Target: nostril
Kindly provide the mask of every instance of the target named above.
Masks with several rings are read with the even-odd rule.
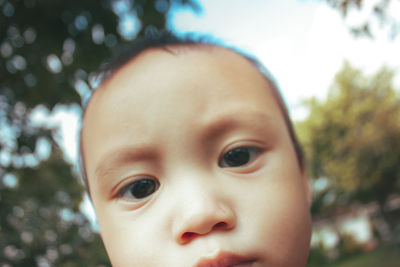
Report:
[[[186,232],[182,234],[181,239],[183,242],[187,242],[191,240],[197,236],[199,234],[197,234],[193,232]]]
[[[181,239],[182,243],[186,243],[189,242],[197,237],[209,233],[202,233],[190,232],[186,232],[181,235]],[[212,227],[211,231],[215,231],[227,229],[228,228],[228,224],[224,222],[219,222]]]
[[[227,227],[227,223],[223,222],[220,222],[218,223],[213,226],[213,230],[217,230],[226,229]]]

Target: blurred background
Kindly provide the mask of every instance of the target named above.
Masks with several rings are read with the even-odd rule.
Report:
[[[164,29],[169,29],[180,35],[192,32],[214,36],[218,42],[235,46],[258,57],[277,78],[307,155],[309,180],[313,193],[312,215],[313,219],[312,246],[308,266],[374,266],[389,267],[400,266],[400,52],[400,0],[283,0],[279,1],[257,0],[101,0],[97,1],[25,0],[0,0],[0,267],[19,266],[110,266],[99,236],[94,214],[80,182],[77,164],[77,138],[82,107],[90,95],[91,74],[120,45],[140,36]]]

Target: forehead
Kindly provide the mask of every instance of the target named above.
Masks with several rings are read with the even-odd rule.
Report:
[[[181,113],[189,113],[202,112],[202,117],[212,117],[219,113],[227,113],[231,110],[251,109],[276,110],[281,113],[276,100],[267,80],[248,59],[229,49],[206,45],[200,45],[192,47],[171,47],[168,51],[161,49],[152,49],[144,52],[117,71],[96,90],[90,101],[85,114],[82,136],[84,142],[87,129],[99,126],[100,118],[112,119],[116,123],[125,124],[131,120],[140,121],[141,117],[149,123],[170,116],[166,111],[170,110],[175,113],[177,105]],[[122,107],[129,107],[124,111]],[[123,111],[126,116],[121,116]]]
[[[245,57],[229,49],[210,45],[197,45],[190,47],[170,47],[166,50],[162,49],[152,49],[145,51],[122,67],[104,82],[101,87],[97,89],[89,103],[88,109],[92,109],[92,106],[105,105],[113,101],[129,101],[133,98],[139,100],[146,95],[152,97],[153,103],[161,92],[165,94],[164,87],[169,87],[175,89],[182,88],[190,94],[199,94],[208,97],[210,102],[216,99],[217,93],[222,93],[221,89],[228,87],[231,88],[223,93],[224,97],[235,97],[250,94],[254,94],[254,90],[250,90],[250,87],[262,87],[274,98],[267,80],[253,64]],[[174,92],[177,90],[167,90],[172,95],[177,93],[184,95],[183,92]],[[211,88],[213,90],[205,90],[205,87]]]
[[[205,121],[210,118],[234,111],[239,112],[246,110],[276,111],[280,113],[279,109],[272,92],[266,79],[249,60],[228,49],[210,46],[171,48],[169,52],[161,49],[154,49],[146,51],[117,71],[97,89],[89,103],[85,116],[82,138],[85,142],[85,136],[95,134],[86,132],[92,128],[103,127],[110,131],[118,129],[103,126],[111,122],[123,127],[133,121],[145,123],[146,127],[141,127],[141,132],[146,132],[144,128],[154,128],[160,120],[167,119],[172,127],[175,120],[171,120],[177,111],[190,122],[189,117],[197,114],[195,122],[201,121],[200,116]]]

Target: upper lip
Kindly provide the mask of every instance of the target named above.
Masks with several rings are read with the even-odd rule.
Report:
[[[220,252],[214,257],[207,258],[209,257],[201,258],[199,261],[196,265],[196,267],[233,267],[240,264],[251,263],[255,261],[255,259],[246,257],[231,253],[227,252]]]

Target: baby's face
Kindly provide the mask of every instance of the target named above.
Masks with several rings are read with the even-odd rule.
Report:
[[[238,266],[276,266],[295,267],[304,266],[308,255],[310,235],[309,194],[306,178],[299,167],[293,146],[281,112],[266,81],[249,62],[231,51],[220,48],[201,48],[186,50],[173,54],[157,49],[145,52],[120,70],[95,93],[85,116],[83,134],[83,147],[90,190],[105,246],[113,266],[151,266],[160,267],[215,266],[219,267]]]

